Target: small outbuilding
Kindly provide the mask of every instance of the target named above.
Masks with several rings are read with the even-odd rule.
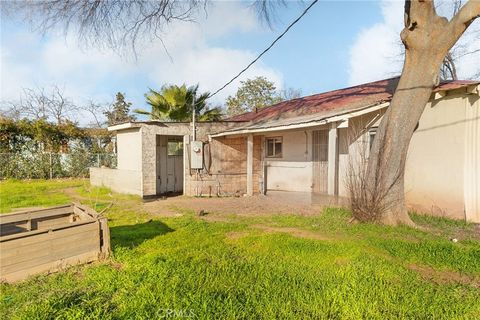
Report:
[[[389,105],[398,82],[398,77],[352,87],[290,100],[231,118],[226,121],[196,124],[194,140],[192,123],[175,123],[152,121],[127,123],[109,127],[117,136],[118,169],[90,168],[91,184],[108,186],[114,190],[146,197],[168,194],[184,194],[190,196],[217,196],[262,194],[277,190],[344,197],[348,195],[346,181],[352,161],[362,154],[368,159],[369,150],[382,116]],[[406,199],[412,210],[476,222],[480,221],[480,81],[449,81],[441,84],[435,89],[414,133],[409,149],[406,168]]]

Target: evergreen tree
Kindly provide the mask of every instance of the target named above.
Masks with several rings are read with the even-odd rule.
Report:
[[[120,92],[116,93],[116,100],[112,105],[110,110],[104,112],[104,114],[107,118],[107,125],[109,126],[117,124],[136,120],[136,116],[129,114],[132,103],[125,101],[125,95]]]

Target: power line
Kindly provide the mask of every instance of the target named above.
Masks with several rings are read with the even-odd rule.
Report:
[[[294,26],[318,1],[319,0],[314,0],[302,13],[302,14],[293,21],[275,40],[262,52],[251,62],[233,78],[217,90],[214,93],[209,95],[208,98],[211,98],[229,85],[234,81],[241,75],[246,71],[256,62],[267,52]]]

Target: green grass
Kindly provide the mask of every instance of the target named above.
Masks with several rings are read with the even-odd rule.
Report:
[[[414,216],[415,221],[426,228],[421,230],[404,227],[387,227],[376,225],[348,225],[349,212],[338,209],[328,209],[316,216],[281,215],[264,217],[240,217],[228,214],[228,221],[203,220],[184,210],[182,217],[160,219],[142,212],[139,198],[113,194],[109,190],[81,185],[77,191],[86,203],[102,208],[114,200],[116,204],[107,211],[112,234],[113,256],[108,261],[71,268],[67,271],[47,276],[39,276],[15,285],[1,284],[0,309],[4,319],[153,319],[173,315],[192,315],[200,319],[480,319],[480,246],[480,242],[473,232],[473,226],[443,219]],[[258,225],[302,231],[307,235],[320,235],[326,240],[317,240],[283,232],[266,232]],[[449,241],[449,234],[460,232],[466,236],[457,243]],[[413,269],[412,264],[431,271],[433,275],[424,275]],[[440,275],[461,276],[472,281],[448,280]]]
[[[66,203],[70,201],[69,197],[61,192],[58,192],[66,188],[71,188],[78,187],[85,183],[85,180],[74,179],[70,180],[33,180],[29,181],[25,180],[8,180],[0,182],[0,213],[8,212],[15,208],[41,206],[39,207],[58,205]]]

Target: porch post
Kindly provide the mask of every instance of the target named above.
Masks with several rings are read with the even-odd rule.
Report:
[[[338,123],[331,123],[328,136],[328,189],[328,195],[337,195],[337,190],[336,186],[337,182],[337,162],[338,158],[337,156],[338,152],[337,148],[338,142],[337,135],[338,137]]]
[[[249,134],[247,137],[247,195],[252,197],[253,193],[253,134]]]

